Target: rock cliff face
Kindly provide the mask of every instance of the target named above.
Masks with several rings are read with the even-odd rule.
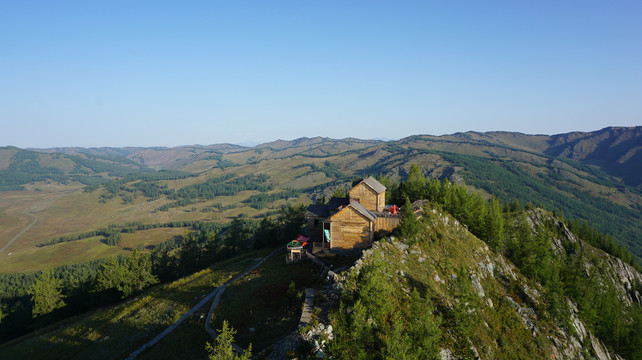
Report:
[[[485,243],[470,234],[466,228],[448,215],[434,210],[424,212],[426,229],[414,240],[389,238],[375,243],[372,248],[364,251],[361,258],[350,268],[338,273],[330,272],[327,278],[331,289],[342,289],[344,299],[350,299],[358,293],[364,270],[376,263],[385,268],[386,276],[394,289],[392,302],[403,304],[413,289],[421,289],[435,304],[434,314],[442,319],[438,354],[443,359],[471,358],[490,359],[514,357],[540,359],[623,359],[607,348],[581,318],[577,305],[568,298],[564,298],[561,307],[568,316],[562,319],[550,309],[547,292],[540,284],[527,278],[506,258],[489,250]],[[586,275],[599,277],[599,281],[613,283],[624,303],[635,306],[640,305],[640,295],[633,287],[642,282],[642,276],[633,268],[619,260],[581,241],[561,222],[545,212],[537,210],[530,212],[529,216],[534,233],[546,222],[557,224],[560,230],[553,242],[554,252],[560,257],[579,256],[567,253],[568,243],[575,244],[597,256],[601,261],[583,262]],[[452,319],[459,319],[462,309],[472,321],[463,333]],[[336,311],[352,311],[348,303]],[[466,339],[462,342],[461,335],[466,334]]]
[[[557,256],[569,262],[570,258],[578,258],[579,254],[574,251],[567,251],[568,248],[579,247],[583,253],[601,261],[595,263],[588,260],[588,256],[585,256],[580,259],[587,277],[595,276],[613,285],[618,292],[621,300],[628,306],[635,304],[642,305],[642,296],[638,287],[642,282],[642,275],[631,266],[620,259],[604,252],[592,246],[587,244],[575,236],[564,223],[550,214],[540,209],[537,209],[529,212],[529,219],[535,233],[546,223],[551,224],[559,230],[559,234],[552,239],[553,250]]]

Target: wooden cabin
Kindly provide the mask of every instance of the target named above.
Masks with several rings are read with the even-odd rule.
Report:
[[[387,212],[385,202],[385,186],[370,176],[369,178],[355,181],[347,199],[341,198],[333,198],[328,205],[311,205],[306,214],[308,225],[308,231],[316,245],[320,240],[324,248],[341,251],[367,248],[371,246],[374,239],[383,233],[391,231],[400,224],[400,215]]]
[[[327,219],[324,223],[328,225],[330,236],[330,248],[345,250],[369,247],[372,243],[374,235],[374,223],[375,219],[374,215],[357,202],[351,202],[351,203]]]

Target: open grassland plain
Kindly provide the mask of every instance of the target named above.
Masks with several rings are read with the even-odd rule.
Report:
[[[151,339],[183,315],[204,296],[237,274],[250,266],[272,250],[253,251],[214,265],[214,266],[168,284],[156,286],[133,298],[116,305],[105,307],[94,312],[79,316],[63,322],[55,324],[24,337],[16,339],[0,346],[0,359],[7,359],[123,359],[143,344]],[[157,358],[172,358],[164,355]],[[193,316],[200,317],[198,312]],[[201,331],[206,334],[203,326]],[[199,346],[204,348],[204,342]]]
[[[26,273],[35,272],[48,267],[56,267],[61,265],[74,264],[121,254],[129,255],[133,249],[150,247],[182,235],[189,229],[186,228],[156,228],[158,229],[143,230],[128,234],[122,234],[121,242],[115,246],[110,246],[104,243],[102,235],[43,247],[25,247],[0,261],[0,272],[15,272]]]
[[[34,219],[31,215],[36,216],[39,220],[0,254],[0,272],[13,272],[36,271],[46,267],[85,261],[121,253],[124,249],[157,244],[176,235],[176,230],[166,229],[141,233],[123,235],[121,247],[112,248],[102,243],[99,238],[89,239],[44,247],[38,246],[51,239],[62,236],[96,230],[114,224],[125,224],[131,222],[138,222],[150,224],[186,220],[218,221],[227,222],[242,213],[249,216],[257,216],[260,212],[247,206],[240,208],[235,207],[223,215],[201,211],[211,205],[212,201],[195,204],[186,208],[177,208],[164,212],[156,210],[165,200],[150,201],[142,197],[137,197],[132,204],[124,204],[120,196],[99,204],[99,193],[85,193],[80,185],[73,186],[54,184],[38,184],[28,187],[26,191],[4,192],[0,198],[0,248],[5,246],[30,224]],[[225,205],[236,204],[243,200],[238,197],[223,197],[214,200]],[[246,197],[252,194],[239,194]]]
[[[72,264],[124,253],[136,248],[154,245],[184,233],[186,229],[167,228],[142,231],[131,234],[123,234],[121,242],[118,246],[108,246],[97,237],[62,243],[51,246],[39,247],[46,241],[60,236],[85,232],[107,227],[112,224],[125,224],[130,222],[161,223],[179,220],[210,220],[213,216],[202,213],[189,213],[185,216],[175,216],[162,212],[151,211],[150,205],[142,199],[134,204],[126,205],[115,199],[99,205],[97,195],[84,193],[80,186],[46,185],[39,184],[40,190],[29,189],[17,192],[4,192],[0,202],[0,236],[0,244],[2,248],[33,221],[31,214],[38,217],[38,221],[0,254],[0,272],[31,272],[66,264]]]
[[[4,246],[34,220],[30,213],[38,217],[38,221],[25,232],[0,255],[0,272],[30,272],[60,265],[92,260],[122,253],[127,250],[154,245],[180,234],[185,230],[161,230],[123,234],[121,244],[115,247],[106,246],[99,237],[74,241],[43,247],[39,246],[55,238],[97,230],[112,225],[122,225],[132,222],[154,224],[181,221],[212,221],[226,223],[238,217],[258,219],[286,205],[308,204],[310,200],[305,192],[291,197],[268,201],[259,210],[246,201],[251,197],[260,194],[270,195],[289,189],[305,189],[333,181],[323,173],[301,165],[308,162],[322,167],[323,159],[296,158],[274,159],[222,169],[213,166],[213,160],[200,160],[191,165],[201,171],[198,176],[174,180],[159,180],[158,185],[174,191],[226,175],[234,178],[262,174],[266,175],[273,190],[262,192],[255,190],[243,190],[233,195],[218,196],[213,199],[196,198],[187,205],[172,207],[162,212],[159,208],[174,201],[165,196],[155,199],[151,199],[136,191],[131,192],[121,191],[115,196],[105,198],[106,191],[102,188],[86,193],[81,185],[40,184],[28,185],[25,191],[3,192],[0,201],[0,246]],[[130,201],[124,201],[124,196],[131,196]]]
[[[42,222],[41,212],[52,204],[61,198],[79,190],[80,186],[71,186],[56,184],[37,184],[32,186],[26,191],[12,191],[2,192],[0,198],[0,248],[4,247],[32,222],[34,218],[28,214],[31,214],[38,217],[38,221],[25,233],[0,255],[0,263],[7,254],[19,248],[29,237]]]

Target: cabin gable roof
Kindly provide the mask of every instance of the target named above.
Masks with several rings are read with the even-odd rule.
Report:
[[[376,194],[380,194],[386,190],[386,187],[371,176],[361,181],[359,184],[364,183],[373,190],[374,190]]]
[[[351,208],[356,212],[363,217],[369,222],[374,222],[377,216],[358,203],[353,201],[347,206],[343,208],[336,213],[330,216],[327,220],[332,221],[333,218],[349,208]]]
[[[376,216],[360,204],[357,202],[352,202],[348,205],[351,207],[360,214],[365,217],[370,221],[374,221],[376,217]]]

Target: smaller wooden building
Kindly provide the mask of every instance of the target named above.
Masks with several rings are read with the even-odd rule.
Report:
[[[286,261],[287,264],[298,263],[306,258],[307,246],[308,242],[310,238],[299,235],[296,240],[294,240],[287,244]]]
[[[370,211],[380,212],[384,211],[385,205],[385,193],[386,187],[372,177],[368,177],[368,178],[354,182],[352,188],[349,193],[350,202],[356,202],[362,205],[366,209]]]

